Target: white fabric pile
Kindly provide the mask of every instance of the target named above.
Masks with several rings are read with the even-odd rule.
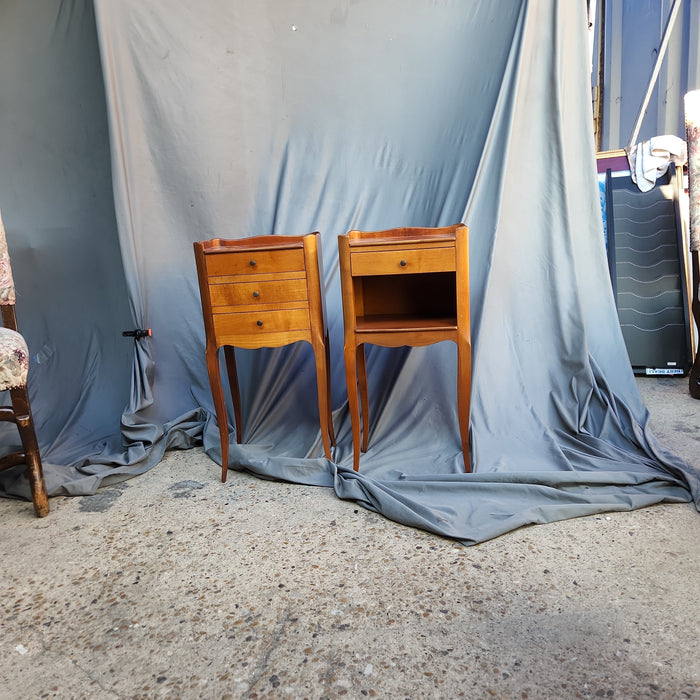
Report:
[[[687,146],[684,140],[674,135],[662,135],[640,143],[629,150],[628,155],[631,177],[641,191],[645,192],[651,190],[655,185],[657,179],[666,173],[672,161],[677,167],[685,165],[687,158]]]

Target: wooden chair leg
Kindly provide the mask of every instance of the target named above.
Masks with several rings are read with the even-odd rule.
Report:
[[[242,423],[241,402],[237,368],[235,357],[235,350],[233,346],[224,346],[224,351],[227,371],[234,412],[234,421],[236,433],[236,441],[239,445],[242,441]]]
[[[699,296],[700,278],[700,263],[698,251],[691,251],[692,277],[693,293],[691,307],[692,314],[697,330],[700,331],[700,300]],[[700,399],[700,349],[698,349],[689,376],[689,392],[694,399]]]
[[[227,477],[229,444],[228,441],[228,425],[226,409],[221,380],[218,353],[216,348],[207,347],[205,353],[206,357],[206,361],[210,384],[219,430],[221,446],[222,472],[221,479],[224,483]]]
[[[326,386],[328,423],[330,437],[331,446],[336,446],[336,440],[333,423],[332,410],[331,374],[330,355],[330,349],[329,334],[326,330],[325,339],[325,344],[324,348],[325,352],[326,374],[327,378]]]
[[[368,448],[368,438],[370,423],[366,361],[365,349],[364,343],[357,346],[356,350],[358,371],[359,385],[362,414],[362,452],[366,452]]]
[[[15,420],[20,436],[23,448],[34,509],[37,517],[45,517],[49,512],[49,505],[46,491],[40,454],[29,403],[28,393],[26,387],[14,389],[10,391]]]
[[[35,512],[38,517],[45,517],[49,512],[49,506],[40,456],[37,446],[36,451],[25,453],[26,455],[28,474],[33,503]],[[32,427],[30,432],[34,432]]]
[[[359,471],[360,446],[360,410],[358,397],[357,358],[357,347],[345,345],[344,352],[347,392],[348,394],[348,406],[351,420],[353,449],[353,470]]]

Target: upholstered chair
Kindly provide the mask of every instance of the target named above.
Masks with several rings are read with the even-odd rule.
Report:
[[[29,354],[26,342],[17,329],[15,310],[15,291],[3,223],[0,216],[0,308],[3,324],[0,328],[0,392],[9,394],[10,405],[0,407],[0,420],[16,423],[23,449],[0,457],[0,470],[7,469],[22,464],[26,465],[33,504],[37,516],[43,517],[48,514],[49,508],[40,455],[31,412],[27,387],[27,379],[29,364]]]

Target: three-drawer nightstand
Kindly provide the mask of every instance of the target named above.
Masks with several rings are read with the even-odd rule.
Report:
[[[469,419],[471,384],[471,350],[469,301],[468,228],[462,224],[440,228],[402,228],[371,232],[353,231],[338,237],[344,321],[344,355],[349,408],[353,438],[353,469],[359,469],[361,431],[363,453],[367,450],[369,423],[369,407],[364,343],[388,347],[423,346],[447,340],[456,342],[458,354],[458,416],[465,471],[471,471],[469,451]],[[360,401],[362,410],[362,432],[360,421]]]
[[[320,234],[316,232],[301,236],[263,236],[232,240],[216,239],[194,243],[206,338],[206,363],[220,434],[222,458],[222,481],[226,481],[228,461],[228,423],[220,372],[218,350],[223,347],[232,398],[237,442],[241,442],[241,406],[234,347],[250,349],[282,346],[299,341],[311,343],[315,359],[321,434],[325,456],[331,460],[330,444],[335,444],[331,413],[328,329],[322,285],[323,279]]]

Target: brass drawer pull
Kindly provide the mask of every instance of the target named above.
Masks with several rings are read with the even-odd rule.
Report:
[[[403,268],[404,267],[407,265],[407,261],[404,259],[403,258],[400,262],[400,264]]]

